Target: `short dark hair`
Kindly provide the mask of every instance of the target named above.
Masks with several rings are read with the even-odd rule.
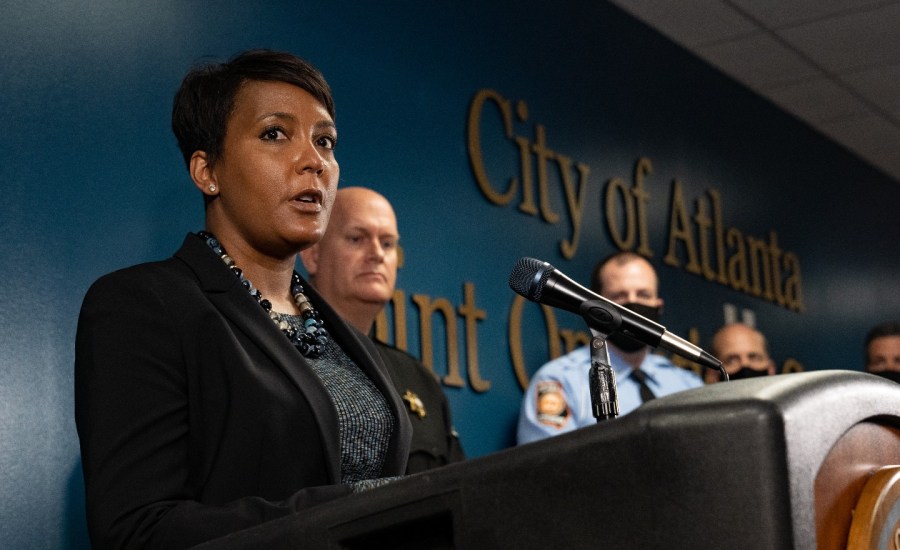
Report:
[[[614,263],[621,265],[637,260],[641,260],[649,262],[644,256],[632,251],[625,250],[612,253],[599,261],[592,270],[591,279],[591,290],[598,294],[602,294],[602,285],[601,272],[604,267],[610,263]]]
[[[881,337],[892,336],[900,336],[900,322],[893,321],[881,323],[873,327],[867,334],[865,339],[864,360],[865,365],[869,365],[869,346],[873,340]]]
[[[331,90],[320,71],[306,61],[290,53],[261,49],[240,52],[225,63],[210,63],[194,67],[184,78],[175,96],[172,114],[172,128],[187,167],[195,151],[204,151],[208,156],[208,162],[212,167],[222,154],[228,120],[233,111],[235,99],[243,84],[249,81],[270,81],[283,82],[295,85],[306,91],[322,103],[334,121],[335,113]]]

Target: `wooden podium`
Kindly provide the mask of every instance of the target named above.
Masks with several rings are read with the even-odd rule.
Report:
[[[202,548],[467,549],[593,548],[776,549],[846,548],[856,508],[854,547],[868,548],[871,540],[896,538],[900,511],[900,474],[890,468],[875,476],[882,467],[900,464],[900,385],[866,374],[848,371],[817,371],[722,383],[655,400],[626,416],[581,430],[407,478],[378,489],[354,495],[212,541]]]

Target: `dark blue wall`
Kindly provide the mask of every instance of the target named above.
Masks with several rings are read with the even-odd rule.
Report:
[[[648,158],[654,170],[644,179],[647,241],[666,301],[665,323],[675,334],[696,334],[703,346],[728,311],[750,311],[769,338],[777,362],[796,361],[807,369],[860,368],[862,339],[869,325],[899,315],[898,185],[607,4],[579,2],[291,2],[125,2],[108,0],[88,3],[6,2],[0,10],[0,265],[4,266],[0,294],[0,540],[5,548],[73,548],[86,546],[78,449],[72,416],[72,351],[78,308],[87,286],[101,274],[130,264],[169,256],[186,233],[202,225],[201,199],[190,184],[168,126],[172,94],[189,65],[207,56],[222,58],[251,47],[286,49],[310,59],[324,71],[336,94],[342,185],[368,185],[390,197],[399,215],[405,263],[401,271],[409,350],[420,354],[420,317],[413,295],[445,299],[459,309],[467,282],[474,289],[476,349],[480,377],[491,382],[486,392],[472,389],[463,312],[454,319],[463,387],[446,387],[466,449],[475,457],[510,445],[521,392],[513,367],[510,342],[518,338],[509,321],[515,296],[505,284],[510,268],[521,255],[546,259],[576,279],[586,281],[594,260],[616,249],[604,199],[609,179],[619,177],[631,188],[637,159]],[[766,241],[776,232],[779,249],[798,258],[803,307],[786,307],[689,272],[686,239],[676,241],[669,264],[672,215],[683,205],[689,225],[699,199],[711,215],[709,188],[721,195],[723,227]],[[564,256],[559,243],[573,236],[563,181],[554,163],[546,171],[547,206],[560,217],[556,223],[521,210],[523,177],[515,138],[505,136],[498,102],[486,102],[478,131],[486,174],[497,194],[508,189],[510,177],[521,182],[509,204],[493,203],[476,183],[469,152],[468,119],[473,98],[486,89],[511,102],[510,134],[532,144],[542,126],[547,148],[572,160],[572,181],[578,183],[577,163],[589,167],[579,239],[574,254]],[[530,304],[522,308],[521,333],[525,374],[533,372],[551,353],[541,308]],[[440,376],[449,374],[443,322],[434,317],[433,364]],[[559,328],[584,331],[583,322],[568,313],[554,312]],[[539,163],[533,153],[527,159],[536,193]],[[680,182],[683,202],[672,201],[673,180]],[[622,202],[613,207],[624,233]],[[516,117],[519,100],[528,108]]]

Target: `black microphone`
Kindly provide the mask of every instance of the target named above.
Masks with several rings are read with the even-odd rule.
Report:
[[[659,347],[715,370],[722,370],[722,363],[710,354],[691,343],[667,331],[665,327],[639,314],[609,300],[589,290],[571,279],[546,262],[537,259],[525,257],[517,262],[509,277],[509,286],[517,293],[532,301],[559,308],[581,315],[591,327],[606,334],[619,330],[652,347]]]

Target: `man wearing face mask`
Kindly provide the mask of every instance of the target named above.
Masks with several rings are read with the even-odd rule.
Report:
[[[731,323],[720,328],[713,337],[711,348],[712,354],[721,361],[731,380],[774,375],[776,371],[775,364],[769,356],[765,337],[762,333],[747,325],[739,323]],[[706,383],[714,383],[720,381],[721,373],[708,370],[704,375]]]
[[[868,333],[865,341],[866,345],[865,371],[900,383],[900,322],[886,322],[873,327]]]
[[[589,347],[583,346],[542,366],[533,376],[524,396],[520,411],[517,433],[517,443],[522,444],[598,423],[592,412],[589,384],[589,374],[591,359]],[[607,338],[611,366],[615,372],[620,415],[627,414],[648,400],[704,385],[703,381],[693,372],[676,366],[666,358],[652,353],[648,346],[617,331]],[[633,252],[617,252],[601,261],[593,270],[591,285],[593,291],[654,321],[659,321],[663,301],[658,295],[658,281],[654,269],[645,258]]]

